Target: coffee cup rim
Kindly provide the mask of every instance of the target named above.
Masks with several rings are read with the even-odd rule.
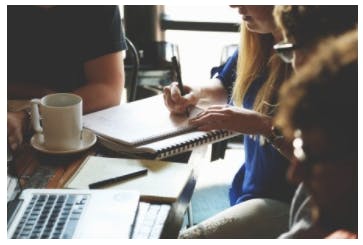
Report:
[[[82,101],[82,97],[76,94],[72,93],[54,93],[43,96],[40,100],[41,105],[50,108],[65,108],[72,107],[81,103]],[[72,96],[72,97],[77,99],[78,100],[74,103],[73,104],[60,107],[60,106],[49,105],[45,103],[45,99],[46,100],[52,97],[57,96],[62,96],[60,95]]]

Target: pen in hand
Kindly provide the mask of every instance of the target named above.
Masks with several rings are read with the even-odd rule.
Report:
[[[177,77],[178,87],[182,96],[185,95],[184,87],[183,84],[181,75],[180,64],[179,64],[177,59],[176,56],[173,56],[172,59],[172,64],[176,72]],[[186,111],[186,115],[189,116],[189,109],[187,106]]]
[[[181,74],[180,65],[177,60],[176,56],[173,56],[172,59],[172,64],[176,72],[177,79],[178,85],[178,87],[181,93],[181,95],[185,95],[185,93],[182,81]]]
[[[121,181],[127,180],[131,178],[147,174],[148,169],[143,169],[139,171],[138,171],[128,174],[112,178],[104,180],[99,181],[94,183],[89,184],[89,188],[92,189],[101,188],[108,185],[120,182]]]

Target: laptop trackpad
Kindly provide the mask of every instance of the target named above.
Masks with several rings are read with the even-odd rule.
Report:
[[[134,222],[139,200],[139,193],[130,191],[111,192],[99,190],[94,193],[88,203],[85,211],[82,215],[77,229],[74,235],[75,238],[130,238],[131,230]]]

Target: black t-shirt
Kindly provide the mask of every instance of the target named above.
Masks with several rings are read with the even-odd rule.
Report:
[[[121,23],[119,10],[117,6],[56,6],[48,9],[44,9],[36,6],[8,6],[7,12],[8,16],[8,38],[7,42],[8,70],[8,83],[14,83],[18,82],[36,84],[61,92],[71,91],[85,84],[85,78],[83,66],[85,61],[110,53],[126,49],[126,45]]]

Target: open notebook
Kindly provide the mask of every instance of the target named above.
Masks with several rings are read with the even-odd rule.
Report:
[[[209,132],[196,131],[194,127],[188,125],[188,119],[194,117],[203,110],[199,107],[195,107],[190,110],[189,116],[171,114],[164,104],[162,95],[155,96],[110,108],[83,116],[84,127],[91,130],[97,134],[100,143],[113,151],[128,155],[146,158],[161,159],[184,152],[188,151],[201,144],[212,143],[238,135],[239,134],[224,130]]]

